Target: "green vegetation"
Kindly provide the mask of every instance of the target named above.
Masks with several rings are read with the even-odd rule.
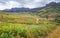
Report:
[[[14,23],[16,24],[3,22],[1,23],[0,24],[0,38],[15,38],[13,37],[18,38],[40,38],[41,37],[42,38],[46,36],[46,34],[47,36],[49,32],[50,33],[53,29],[57,28],[55,26],[55,24],[48,23],[44,23],[37,25],[32,25],[22,24],[18,24]]]
[[[0,20],[1,22],[5,22],[16,23],[35,23],[35,20],[37,19],[33,18],[35,17],[27,13],[12,13],[14,12],[10,13],[6,13],[2,12],[1,14],[0,12]]]

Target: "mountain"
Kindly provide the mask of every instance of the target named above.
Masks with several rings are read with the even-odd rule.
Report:
[[[13,8],[9,9],[6,9],[2,11],[11,12],[34,12],[39,10],[43,8],[36,8],[32,9],[26,8]]]
[[[48,4],[46,4],[46,7],[51,6],[60,6],[60,2],[56,3],[57,2],[51,2]]]
[[[45,5],[47,6],[35,8],[31,9],[22,7],[23,8],[16,8],[6,9],[2,11],[13,12],[35,12],[47,7],[52,6],[60,6],[60,3],[52,2],[48,4]]]
[[[52,2],[48,4],[45,6],[46,7],[42,9],[35,14],[41,17],[51,21],[58,21],[60,24],[60,3],[59,3]]]
[[[9,9],[6,9],[2,11],[9,11],[14,12],[18,12],[21,11],[19,12],[23,11],[27,11],[25,10],[29,11],[29,8],[13,8]]]

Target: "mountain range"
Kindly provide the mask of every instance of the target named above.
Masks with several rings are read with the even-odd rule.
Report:
[[[45,4],[47,5],[43,7],[33,8],[34,9],[27,8],[21,7],[23,8],[17,8],[5,9],[1,11],[12,12],[35,12],[47,7],[52,6],[60,6],[60,3],[52,2],[48,3],[50,4]]]

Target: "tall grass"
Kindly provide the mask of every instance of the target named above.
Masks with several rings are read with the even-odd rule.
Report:
[[[2,23],[4,22],[0,23],[0,38],[43,38],[55,28],[55,25],[50,23],[47,24],[47,23],[42,24],[44,23],[37,25],[31,25],[23,24],[19,24],[7,23]]]

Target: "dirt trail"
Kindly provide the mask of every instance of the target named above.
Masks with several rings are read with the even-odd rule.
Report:
[[[47,38],[60,38],[60,26],[58,27],[57,28],[57,29],[53,31],[51,31],[53,32],[46,37]]]

